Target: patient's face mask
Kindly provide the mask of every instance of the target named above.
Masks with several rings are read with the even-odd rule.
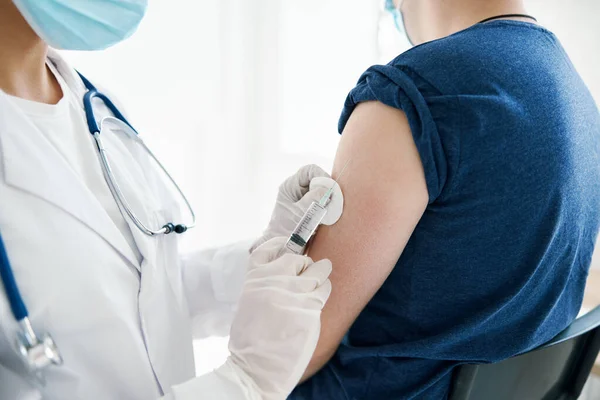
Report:
[[[401,10],[404,0],[399,0],[397,5],[394,4],[394,0],[385,0],[385,9],[392,14],[397,30],[406,37],[411,46],[414,46],[414,42],[412,41],[410,36],[406,28],[404,16]]]
[[[46,43],[55,48],[69,50],[99,50],[107,48],[126,39],[134,33],[145,14],[147,8],[148,0],[12,0],[32,28]]]

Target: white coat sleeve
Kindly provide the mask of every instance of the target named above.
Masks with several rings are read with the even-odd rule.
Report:
[[[252,241],[248,241],[217,248],[198,251],[183,255],[182,260],[182,271],[183,285],[193,323],[194,335],[196,339],[212,336],[227,336],[230,328],[243,285],[249,258],[249,251]]]

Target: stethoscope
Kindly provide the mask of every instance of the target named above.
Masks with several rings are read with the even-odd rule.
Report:
[[[164,167],[139,137],[136,131],[114,104],[107,96],[97,91],[96,87],[87,79],[83,75],[79,74],[87,90],[83,98],[83,104],[89,131],[94,139],[106,182],[123,216],[127,216],[141,232],[149,236],[166,235],[174,232],[180,234],[195,226],[196,220],[192,207],[180,188]],[[95,98],[100,99],[116,118],[126,124],[133,132],[133,138],[147,153],[153,159],[173,185],[186,204],[192,220],[191,224],[168,222],[161,227],[150,228],[139,219],[132,210],[113,174],[101,136],[101,131],[94,115],[93,102]],[[60,366],[63,362],[61,354],[51,335],[45,332],[38,336],[34,330],[28,316],[28,311],[17,286],[4,243],[0,234],[0,274],[13,316],[17,320],[20,330],[17,334],[17,348],[26,365],[36,378],[38,383],[44,384],[43,370],[52,365]]]

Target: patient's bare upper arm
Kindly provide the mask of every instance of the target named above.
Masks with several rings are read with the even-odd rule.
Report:
[[[331,296],[323,311],[321,334],[316,352],[305,374],[305,379],[319,370],[333,355],[345,333],[391,272],[427,205],[428,195],[423,168],[404,112],[377,102],[360,103],[354,111],[345,128],[337,153],[334,166],[334,178],[348,160],[350,161],[340,181],[345,201],[343,214],[338,223],[330,227],[321,227],[311,245],[309,255],[315,260],[329,258],[333,264],[331,279],[333,287]]]

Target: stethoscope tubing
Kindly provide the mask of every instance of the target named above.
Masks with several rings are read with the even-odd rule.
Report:
[[[112,195],[115,199],[121,212],[127,215],[140,231],[149,236],[154,236],[162,234],[168,234],[172,232],[182,233],[196,226],[196,217],[192,207],[189,201],[179,186],[163,165],[141,139],[138,138],[139,142],[160,168],[183,199],[192,218],[192,223],[188,225],[168,223],[159,229],[155,230],[148,228],[133,212],[114,176],[110,163],[106,155],[106,151],[103,145],[101,137],[101,131],[96,120],[93,109],[93,100],[96,98],[100,99],[109,109],[117,119],[128,125],[137,136],[138,133],[114,104],[106,95],[99,93],[94,85],[86,78],[82,74],[78,72],[87,90],[83,98],[83,104],[89,131],[92,135],[94,139],[98,150],[103,172]]]
[[[17,321],[21,321],[28,317],[28,311],[17,285],[9,260],[5,245],[1,235],[0,236],[0,274],[12,313]]]
[[[83,105],[89,132],[95,141],[106,182],[123,216],[127,216],[143,233],[149,236],[153,236],[175,232],[181,234],[196,225],[196,217],[192,207],[185,195],[163,165],[138,136],[138,133],[114,104],[106,95],[99,93],[94,85],[86,78],[78,72],[87,90],[83,98]],[[144,149],[157,164],[176,189],[184,201],[193,220],[190,225],[168,223],[158,230],[152,230],[145,226],[142,222],[133,212],[127,200],[115,179],[101,137],[101,132],[95,117],[92,103],[96,98],[102,101],[115,117],[130,127],[135,134],[138,141]],[[35,372],[39,380],[43,381],[40,370],[49,364],[59,365],[63,363],[59,350],[50,335],[46,333],[40,336],[36,335],[28,316],[28,311],[22,296],[18,288],[2,236],[0,234],[0,277],[5,290],[12,314],[20,326],[18,337],[19,350],[28,364]],[[36,356],[40,348],[47,357],[43,360]]]

